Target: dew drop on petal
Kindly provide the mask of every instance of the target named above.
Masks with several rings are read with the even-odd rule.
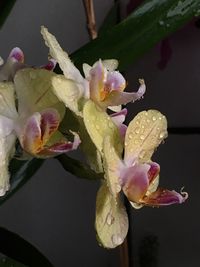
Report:
[[[144,134],[143,136],[142,134],[140,137],[141,140],[144,140],[145,138]]]
[[[120,235],[119,234],[116,234],[112,235],[112,241],[113,245],[117,245],[116,246],[122,243],[123,241]]]
[[[128,136],[129,139],[132,139],[133,137],[134,136],[130,133]]]
[[[156,121],[156,117],[154,115],[152,118],[153,121]]]
[[[115,219],[114,218],[111,213],[108,213],[107,217],[106,218],[106,222],[108,225],[112,225],[113,224]]]
[[[138,134],[139,134],[140,130],[140,128],[138,127],[135,128],[135,133]]]

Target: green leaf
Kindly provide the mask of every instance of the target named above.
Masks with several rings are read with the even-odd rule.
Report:
[[[91,65],[100,58],[104,59],[115,58],[120,61],[120,70],[124,70],[129,65],[135,61],[154,45],[180,28],[195,16],[199,15],[200,11],[200,0],[147,0],[140,6],[126,19],[105,33],[99,36],[98,38],[87,44],[71,55],[71,57],[76,66],[80,69],[83,63],[85,62]]]
[[[6,20],[16,1],[17,0],[4,0],[0,2],[0,28],[2,27]]]
[[[0,267],[12,267],[10,266],[15,267],[27,267],[27,265],[25,265],[9,258],[7,257],[3,257],[1,258],[0,259]]]
[[[9,167],[11,175],[10,182],[10,189],[6,195],[0,198],[0,205],[4,203],[7,200],[17,191],[32,177],[41,166],[43,162],[43,160],[39,159],[33,159],[25,161],[24,161],[13,159],[11,162]]]
[[[11,232],[4,228],[0,227],[0,252],[8,257],[13,259],[21,263],[31,267],[41,266],[42,267],[53,267],[53,265],[33,246],[18,235],[12,232]],[[21,267],[21,265],[18,266]]]
[[[103,178],[103,174],[99,173],[97,173],[91,169],[90,168],[88,165],[83,163],[78,160],[72,158],[64,154],[57,157],[58,160],[61,164],[65,170],[80,178],[91,180],[96,180],[101,179]]]
[[[119,1],[115,1],[114,5],[113,6],[108,13],[105,18],[102,25],[101,26],[98,32],[98,35],[100,35],[104,33],[109,30],[119,22],[120,12],[120,6]]]

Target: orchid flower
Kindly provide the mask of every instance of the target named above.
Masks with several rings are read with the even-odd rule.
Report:
[[[118,61],[114,59],[108,60],[98,60],[92,67],[87,64],[83,64],[83,70],[85,75],[85,79],[72,62],[67,53],[63,51],[56,39],[44,26],[40,29],[46,44],[49,48],[51,57],[57,61],[64,75],[58,75],[52,78],[52,82],[55,94],[66,106],[78,115],[82,117],[81,104],[84,100],[91,99],[98,105],[105,110],[109,107],[116,109],[116,107],[141,98],[145,92],[145,85],[143,80],[139,80],[141,85],[137,93],[127,93],[123,92],[127,83],[121,73],[115,70],[118,65]]]
[[[123,149],[123,142],[120,137],[118,129],[106,112],[101,112],[91,100],[85,104],[83,112],[86,128],[92,140],[102,155],[103,159],[103,166],[105,174],[105,178],[102,183],[97,195],[96,222],[96,228],[98,237],[103,246],[109,248],[113,248],[121,244],[125,239],[128,229],[128,218],[124,207],[120,197],[120,192],[124,192],[133,207],[138,208],[144,205],[156,207],[164,206],[179,203],[183,203],[188,197],[187,193],[183,192],[180,194],[173,190],[171,191],[166,189],[158,188],[160,166],[156,163],[151,161],[152,154],[157,147],[167,136],[167,122],[165,117],[159,111],[151,110],[141,112],[132,120],[127,129]],[[124,157],[122,160],[122,152],[124,149]]]
[[[51,82],[51,77],[56,74],[45,69],[25,68],[18,70],[13,78],[13,82],[5,81],[0,83],[0,141],[1,145],[0,150],[1,172],[0,179],[0,196],[4,195],[9,188],[9,174],[8,169],[9,161],[14,154],[15,150],[15,142],[17,137],[24,151],[34,157],[46,158],[70,151],[76,149],[80,143],[79,136],[75,133],[71,133],[74,137],[74,141],[69,141],[59,132],[58,128],[65,112],[65,108],[64,104],[60,102],[53,92]]]

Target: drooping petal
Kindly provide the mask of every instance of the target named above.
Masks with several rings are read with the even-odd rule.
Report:
[[[100,109],[95,103],[90,100],[88,100],[84,106],[83,111],[83,117],[86,128],[93,142],[99,151],[102,152],[103,146],[103,141],[105,137],[105,136],[109,136],[115,141],[116,147],[115,147],[119,153],[122,151],[122,147],[121,140],[117,126],[113,123],[109,115],[105,112]]]
[[[27,68],[19,71],[16,73],[14,80],[18,101],[18,111],[21,117],[25,117],[29,116],[35,112],[39,112],[47,108],[55,108],[59,113],[61,118],[63,117],[65,112],[65,108],[64,104],[59,101],[59,100],[53,92],[53,89],[51,79],[56,75],[53,72],[42,69]]]
[[[106,248],[114,248],[122,244],[127,234],[128,230],[128,217],[125,209],[121,201],[120,196],[117,197],[117,199],[112,196],[105,182],[100,188],[97,194],[96,207],[96,220],[95,224],[98,238],[99,242]]]
[[[79,109],[79,101],[81,97],[81,95],[76,83],[75,83],[71,80],[67,79],[62,75],[56,75],[56,76],[52,78],[52,81],[53,91],[60,101],[62,101],[65,105],[67,107],[77,115],[82,117],[82,113]]]
[[[153,110],[144,111],[139,113],[129,124],[126,132],[125,141],[125,162],[131,162],[135,157],[139,158],[141,162],[149,162],[154,151],[157,147],[167,136],[167,122],[165,117],[159,111]]]
[[[56,143],[48,147],[48,145],[42,150],[38,153],[38,156],[46,158],[69,152],[69,151],[76,150],[81,142],[79,136],[76,134],[75,133],[73,142],[67,141],[61,141],[58,143]]]
[[[85,88],[87,91],[87,83],[86,85],[85,80],[82,76],[79,71],[74,65],[70,59],[68,55],[65,51],[63,51],[56,39],[52,34],[48,32],[48,29],[43,26],[41,28],[41,33],[45,41],[45,43],[49,48],[51,57],[57,61],[60,67],[63,72],[65,77],[68,79],[70,79],[80,84],[79,90],[80,90],[82,95],[86,94],[85,93]]]
[[[184,192],[185,193],[180,194],[173,190],[172,191],[160,188],[157,190],[149,195],[144,197],[141,202],[146,205],[155,207],[166,206],[174,204],[180,204],[184,202],[188,198],[188,194]]]
[[[139,88],[137,92],[130,93],[126,92],[117,91],[115,90],[110,93],[105,100],[100,103],[101,107],[105,109],[109,106],[118,106],[124,104],[126,104],[133,101],[133,102],[140,99],[144,94],[145,92],[145,87],[146,89],[144,82],[140,82],[142,83]]]

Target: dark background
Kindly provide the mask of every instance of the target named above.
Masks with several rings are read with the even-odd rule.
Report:
[[[34,245],[51,260],[55,267],[119,267],[119,250],[105,250],[98,246],[95,238],[94,221],[96,192],[98,188],[98,183],[79,179],[65,172],[56,160],[47,160],[35,176],[13,197],[0,207],[0,225],[19,234]],[[161,165],[161,185],[173,189],[179,190],[183,185],[190,196],[189,200],[184,204],[160,209],[144,208],[140,210],[131,210],[131,230],[129,236],[131,248],[131,255],[132,267],[175,267],[199,266],[200,262],[199,203],[198,199],[200,186],[199,172],[200,160],[199,156],[200,140],[200,135],[169,135],[168,139],[155,153],[154,159]],[[163,71],[157,67],[160,60],[160,43],[126,71],[125,76],[129,83],[128,90],[136,89],[138,85],[137,80],[143,76],[147,85],[147,92],[144,99],[133,104],[128,104],[129,110],[128,120],[132,119],[137,112],[146,109],[153,108],[158,109],[167,116],[170,127],[198,127],[200,123],[200,92],[200,55],[199,51],[200,43],[200,30],[192,23],[169,38],[169,44],[172,51],[172,55]],[[14,46],[18,46],[24,51],[27,65],[41,65],[46,62],[48,51],[44,44],[40,35],[40,25],[45,25],[55,35],[64,49],[70,53],[89,41],[86,26],[85,14],[81,0],[66,1],[60,0],[27,1],[23,0],[18,0],[0,33],[0,55],[5,59]],[[101,23],[114,1],[99,1],[94,1],[98,27]],[[121,1],[124,15],[128,1]]]

